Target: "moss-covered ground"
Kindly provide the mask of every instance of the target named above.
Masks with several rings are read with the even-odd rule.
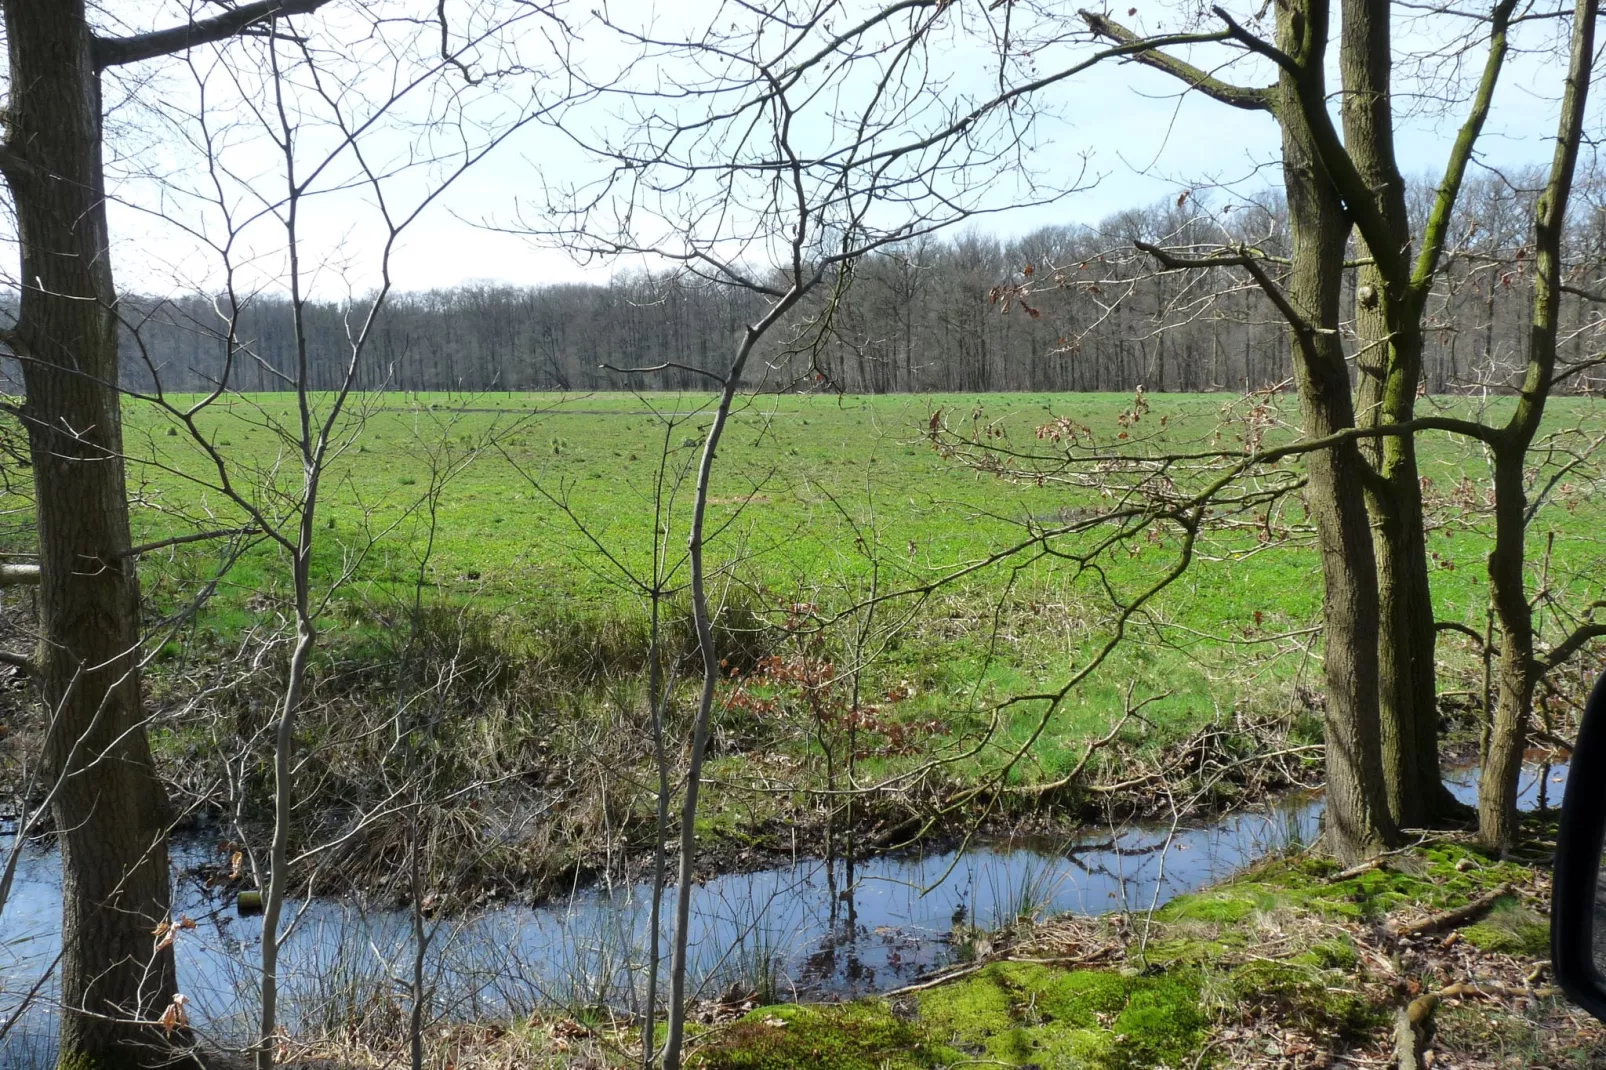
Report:
[[[1588,1066],[1606,1055],[1599,1026],[1562,1002],[1535,967],[1548,955],[1545,870],[1524,863],[1494,859],[1465,842],[1443,838],[1393,856],[1372,871],[1338,880],[1333,863],[1307,856],[1273,860],[1217,887],[1178,898],[1149,917],[1065,920],[1017,934],[1005,957],[955,981],[917,992],[838,1006],[765,1006],[706,1036],[696,1063],[711,1070],[780,1070],[788,1067],[857,1070],[975,1066],[1057,1067],[1114,1070],[1216,1066],[1329,1066],[1340,1055],[1368,1064],[1389,1054],[1396,1012],[1417,995],[1458,983],[1480,985],[1478,993],[1446,1003],[1433,1042],[1442,1066]],[[1383,924],[1433,917],[1505,886],[1514,889],[1486,914],[1461,928],[1404,941],[1388,938]],[[1079,967],[1075,960],[1114,948],[1109,965]]]

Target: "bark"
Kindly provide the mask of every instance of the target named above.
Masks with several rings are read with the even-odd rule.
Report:
[[[1525,464],[1528,450],[1541,422],[1552,385],[1557,349],[1557,318],[1560,305],[1561,239],[1580,145],[1593,59],[1598,0],[1578,0],[1575,10],[1569,67],[1562,103],[1557,140],[1547,184],[1536,205],[1534,232],[1534,300],[1525,377],[1514,414],[1493,440],[1496,540],[1488,562],[1493,609],[1501,630],[1497,699],[1479,794],[1479,833],[1486,847],[1504,851],[1517,839],[1517,791],[1532,699],[1541,668],[1534,658],[1533,620],[1524,582],[1526,521]]]
[[[1341,66],[1345,92],[1341,109],[1345,146],[1366,189],[1356,194],[1370,197],[1387,232],[1361,244],[1372,261],[1357,270],[1358,418],[1366,427],[1413,420],[1423,354],[1422,296],[1411,275],[1411,233],[1403,180],[1394,153],[1391,94],[1390,0],[1344,0]],[[1391,818],[1401,827],[1421,827],[1461,809],[1443,783],[1439,762],[1433,617],[1415,436],[1381,436],[1362,447],[1376,475],[1367,485],[1378,573],[1379,617],[1379,705],[1384,771]]]
[[[1,165],[13,197],[20,241],[22,289],[11,342],[21,361],[27,397],[23,409],[33,460],[40,567],[40,644],[37,657],[43,699],[53,714],[45,754],[55,776],[64,778],[53,804],[63,858],[61,1064],[78,1069],[140,1065],[161,1033],[135,1021],[156,1021],[175,993],[173,950],[157,950],[153,932],[169,912],[168,805],[153,770],[143,717],[139,669],[138,587],[130,548],[118,389],[117,327],[102,179],[100,94],[90,32],[81,0],[50,3],[4,0],[11,88]]]
[[[687,1005],[686,987],[690,925],[690,903],[695,877],[696,853],[696,820],[701,773],[707,747],[716,690],[721,671],[712,626],[712,609],[707,595],[705,522],[710,487],[717,453],[746,365],[760,339],[804,294],[800,282],[778,299],[759,322],[747,327],[723,382],[722,391],[700,455],[688,543],[688,551],[693,617],[703,671],[702,686],[689,749],[687,778],[680,819],[675,926],[671,949],[669,1009],[662,1060],[663,1070],[680,1070]]]
[[[1324,582],[1326,704],[1325,719],[1328,806],[1325,836],[1329,849],[1345,863],[1361,860],[1393,842],[1396,836],[1384,788],[1378,705],[1378,619],[1377,573],[1363,487],[1366,465],[1357,445],[1349,443],[1309,455],[1306,502],[1317,531]],[[1327,43],[1328,7],[1324,0],[1299,0],[1278,10],[1278,44],[1296,66],[1281,68],[1277,113],[1283,133],[1283,153],[1293,255],[1287,284],[1289,300],[1304,321],[1293,326],[1295,369],[1305,433],[1314,439],[1355,425],[1345,354],[1337,327],[1349,223],[1335,187],[1322,163],[1304,100],[1325,101],[1323,64]]]
[[[1373,207],[1369,197],[1346,201],[1340,188],[1365,189],[1328,116],[1324,68],[1329,41],[1329,0],[1293,0],[1278,7],[1276,50],[1233,24],[1229,31],[1250,49],[1274,53],[1280,75],[1276,86],[1266,90],[1235,87],[1160,51],[1135,52],[1135,59],[1186,82],[1190,87],[1233,107],[1271,110],[1281,129],[1291,257],[1284,293],[1252,263],[1245,265],[1288,323],[1304,431],[1309,438],[1326,438],[1356,425],[1344,347],[1338,330],[1345,255],[1352,213]],[[1328,802],[1326,837],[1331,852],[1348,863],[1372,855],[1398,837],[1385,789],[1379,720],[1379,619],[1378,576],[1364,490],[1370,469],[1353,439],[1307,456],[1306,505],[1317,532],[1324,584],[1326,706],[1325,721]],[[1121,42],[1135,43],[1137,36],[1108,17],[1083,11],[1083,17],[1095,33]]]

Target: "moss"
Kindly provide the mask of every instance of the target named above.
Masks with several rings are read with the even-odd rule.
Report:
[[[1087,970],[1062,972],[1035,964],[994,964],[967,981],[930,991],[920,1001],[921,1021],[936,1038],[973,1057],[982,1057],[1010,1065],[1083,1066],[1099,1070],[1122,1070],[1183,1063],[1202,1043],[1206,1019],[1199,1007],[1198,982],[1190,972],[1158,977],[1132,977],[1112,972]]]
[[[1359,962],[1359,955],[1351,941],[1347,937],[1339,939],[1321,941],[1314,944],[1300,959],[1320,968],[1327,969],[1353,969]]]
[[[1372,1004],[1364,993],[1349,986],[1350,977],[1344,970],[1324,969],[1306,962],[1262,959],[1243,964],[1232,972],[1229,986],[1233,1000],[1238,1004],[1317,1032],[1360,1033],[1381,1021],[1382,1009]]]
[[[1492,912],[1483,920],[1462,930],[1463,938],[1481,951],[1502,953],[1525,958],[1543,958],[1548,956],[1550,938],[1549,925],[1546,919],[1512,899],[1500,900]]]
[[[919,1001],[921,1018],[928,1026],[960,1047],[975,1050],[983,1049],[988,1038],[1011,1028],[1011,994],[1006,984],[999,982],[1006,976],[1008,967],[996,965],[983,970],[977,977],[959,983],[941,986],[922,994]]]
[[[1060,969],[1032,963],[994,963],[965,979],[926,991],[891,1008],[875,1000],[840,1008],[782,1008],[757,1012],[704,1054],[702,1065],[733,1070],[772,1070],[797,1065],[813,1070],[918,1070],[965,1063],[1120,1070],[1183,1066],[1207,1061],[1205,1002],[1235,1018],[1243,1011],[1307,1033],[1358,1037],[1387,1024],[1393,1009],[1357,980],[1360,957],[1354,941],[1330,922],[1368,920],[1399,911],[1436,911],[1454,907],[1524,874],[1521,868],[1468,847],[1445,843],[1394,857],[1384,867],[1338,880],[1339,867],[1328,861],[1300,858],[1275,859],[1210,890],[1179,897],[1156,913],[1141,965],[1148,973]],[[1548,936],[1544,919],[1510,899],[1464,933],[1481,950],[1543,957]],[[1257,943],[1270,928],[1298,940],[1295,954],[1276,960],[1257,957]]]
[[[787,1005],[757,1009],[721,1035],[716,1043],[695,1053],[690,1065],[711,1070],[793,1070],[802,1066],[812,1070],[926,1070],[953,1062],[953,1053],[929,1043],[921,1028],[894,1015],[883,1001],[864,1001],[841,1006]]]

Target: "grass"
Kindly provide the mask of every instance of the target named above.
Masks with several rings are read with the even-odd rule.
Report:
[[[315,569],[326,583],[362,557],[332,616],[335,627],[360,625],[364,607],[411,595],[425,534],[416,507],[435,460],[481,454],[443,492],[427,579],[431,594],[522,619],[613,620],[640,614],[639,600],[592,539],[640,574],[651,564],[654,489],[662,447],[678,471],[693,463],[710,400],[696,395],[383,395],[365,397],[361,419],[347,422],[347,447],[332,464],[320,514],[326,521]],[[882,592],[926,584],[1021,539],[1023,521],[1097,504],[1089,492],[1014,485],[959,469],[933,451],[922,435],[932,413],[1009,430],[1013,444],[1038,446],[1031,429],[1064,414],[1113,439],[1132,399],[1122,395],[757,397],[735,416],[712,486],[713,558],[776,603],[790,597],[836,601],[865,593],[873,569]],[[1239,639],[1305,626],[1320,608],[1309,539],[1264,550],[1230,533],[1206,544],[1210,557],[1156,611],[1173,627],[1172,646],[1209,646],[1198,634]],[[1037,637],[1003,636],[1006,647],[1024,647],[992,671],[997,687],[1049,679],[1088,644],[1091,577],[1074,578],[1060,562],[1040,559],[986,572],[953,586],[938,608],[957,622],[947,633],[981,643],[964,611],[984,612],[1004,593],[1035,616]],[[243,519],[220,495],[189,480],[217,478],[195,444],[156,408],[130,403],[125,427],[137,541],[175,534]],[[1429,496],[1466,521],[1434,532],[1435,598],[1439,617],[1481,627],[1485,599],[1481,560],[1489,534],[1468,509],[1449,504],[1463,479],[1484,480],[1482,456],[1459,439],[1433,434],[1421,440]],[[286,490],[300,477],[268,423],[293,419],[292,396],[267,394],[227,400],[200,417],[199,428],[230,458],[242,486]],[[1565,483],[1560,502],[1535,527],[1534,548],[1564,589],[1582,586],[1601,549],[1594,533],[1602,510],[1586,468]],[[1242,405],[1219,395],[1162,395],[1147,416],[1155,448],[1187,448],[1243,437]],[[282,594],[284,570],[279,554],[265,545],[232,566],[208,616],[220,632],[238,628],[264,599]],[[202,549],[145,559],[143,573],[153,598],[172,604],[215,560]],[[935,660],[925,648],[890,651],[888,661],[950,689],[976,683],[977,650]],[[1112,588],[1130,593],[1166,558],[1167,546],[1137,546],[1102,570]],[[1551,427],[1606,425],[1599,403],[1587,398],[1553,402]],[[1183,703],[1209,689],[1183,659],[1169,658],[1167,681]],[[677,555],[687,501],[670,522],[669,550]],[[1285,424],[1298,423],[1293,399],[1282,398],[1274,415]],[[1449,408],[1469,416],[1470,401]],[[681,420],[666,431],[665,412]],[[272,510],[273,496],[254,492]]]
[[[1097,489],[1039,486],[966,470],[933,449],[925,434],[935,412],[955,427],[1001,430],[1016,448],[1052,449],[1033,429],[1065,415],[1116,441],[1134,405],[1127,395],[835,396],[755,397],[735,415],[716,469],[710,509],[723,653],[733,670],[751,670],[762,656],[830,661],[837,671],[824,724],[808,690],[760,680],[753,709],[722,708],[716,728],[705,834],[749,846],[820,818],[807,790],[819,775],[822,739],[842,758],[852,746],[861,779],[898,770],[934,753],[952,759],[943,775],[964,784],[1024,747],[1011,781],[1051,780],[1072,770],[1129,700],[1155,699],[1094,768],[1176,745],[1203,727],[1248,715],[1282,717],[1284,735],[1309,740],[1321,701],[1318,563],[1297,497],[1270,520],[1287,534],[1266,544],[1243,526],[1208,531],[1189,573],[1148,606],[1102,669],[1065,697],[1039,736],[1044,701],[1010,703],[989,736],[990,710],[1014,696],[1055,690],[1110,637],[1116,611],[1174,561],[1177,535],[1160,529],[1080,567],[1052,554],[1028,554],[841,621],[820,646],[787,629],[788,617],[818,623],[877,594],[918,589],[1022,541],[1028,524],[1099,506]],[[349,712],[367,701],[378,718],[398,687],[394,665],[409,633],[415,582],[423,579],[422,662],[453,667],[449,722],[431,745],[458,782],[528,770],[572,784],[641,766],[647,606],[629,578],[652,567],[657,480],[690,471],[709,415],[704,395],[379,395],[364,396],[340,430],[320,506],[314,576],[330,593],[307,733],[311,782],[347,799],[364,797],[358,779],[386,753]],[[201,448],[154,406],[130,402],[124,420],[136,542],[244,523]],[[161,650],[149,693],[176,711],[204,685],[202,666],[234,656],[244,636],[282,631],[288,598],[285,552],[264,540],[229,564],[205,610]],[[1484,629],[1487,472],[1480,452],[1446,435],[1423,436],[1421,451],[1431,513],[1436,617]],[[1535,586],[1575,606],[1599,597],[1606,502],[1592,464],[1568,472],[1532,529]],[[229,459],[231,478],[276,520],[290,516],[300,465],[273,426],[296,418],[292,395],[227,398],[197,418],[197,427]],[[1295,399],[1268,398],[1268,410],[1222,395],[1158,395],[1140,427],[1154,449],[1229,447],[1269,420],[1268,442],[1293,436]],[[574,787],[557,813],[570,845],[510,848],[500,839],[474,853],[489,870],[574,863],[587,839],[636,828],[650,815],[639,792]],[[139,569],[152,620],[175,613],[219,574],[223,542],[198,542],[146,554]],[[668,645],[694,671],[685,605],[684,535],[689,503],[684,484],[656,539],[672,564]],[[160,721],[155,745],[174,776],[207,781],[215,730],[182,715]],[[260,678],[207,700],[233,715],[243,736],[260,729],[283,652],[263,656]],[[1439,646],[1446,688],[1473,686],[1478,668],[1468,641],[1448,633]],[[1606,413],[1594,399],[1558,399],[1549,426],[1606,430]],[[859,691],[874,717],[850,739],[840,715],[851,705],[852,666],[864,665]],[[29,502],[11,497],[9,550],[30,548]],[[425,508],[439,468],[462,468],[438,494],[432,540]],[[1486,404],[1497,418],[1510,400],[1445,402],[1459,416]],[[684,703],[670,710],[673,739],[684,735]],[[868,802],[857,815],[868,824],[884,816]]]

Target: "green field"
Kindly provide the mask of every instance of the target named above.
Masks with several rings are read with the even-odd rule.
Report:
[[[710,558],[736,650],[823,658],[872,697],[900,689],[885,716],[918,727],[916,746],[864,748],[863,771],[894,769],[935,753],[961,753],[985,735],[986,747],[949,770],[958,783],[1035,735],[1048,704],[1010,698],[1059,688],[1109,640],[1118,610],[1176,562],[1178,530],[1163,523],[1080,563],[1073,557],[1115,529],[1102,524],[1044,547],[1027,538],[1034,520],[1051,524],[1108,506],[1096,484],[1069,488],[983,474],[935,451],[926,433],[935,412],[957,430],[994,428],[983,440],[1048,457],[1058,448],[1034,429],[1066,416],[1114,446],[1129,429],[1136,451],[1240,450],[1253,421],[1268,442],[1294,437],[1299,415],[1292,396],[1257,403],[1222,395],[1157,395],[1139,425],[1121,423],[1133,400],[1126,395],[762,396],[744,401],[720,450],[712,492]],[[639,723],[618,712],[639,703],[648,602],[626,573],[650,578],[657,523],[674,605],[683,608],[690,477],[709,418],[709,397],[688,395],[383,395],[366,396],[340,426],[317,515],[315,573],[329,599],[320,625],[328,675],[389,656],[416,594],[482,659],[500,664],[496,699],[474,698],[475,747],[515,753],[535,739],[562,735],[577,755],[596,749],[596,724],[639,735]],[[1206,724],[1273,715],[1307,736],[1321,697],[1320,574],[1297,493],[1272,509],[1206,528],[1189,572],[1133,618],[1118,649],[1056,709],[1013,776],[1024,781],[1063,774],[1131,701],[1159,697],[1125,733],[1135,752],[1165,748]],[[287,554],[263,540],[226,562],[224,539],[159,550],[140,561],[151,622],[171,620],[224,571],[208,604],[174,633],[153,673],[155,695],[177,697],[185,688],[163,681],[164,664],[193,665],[197,650],[231,651],[249,634],[282,633],[289,615]],[[216,467],[194,440],[155,407],[131,403],[124,419],[137,543],[242,524],[246,515],[221,491]],[[1481,453],[1460,439],[1423,437],[1437,617],[1484,630],[1488,475]],[[1599,467],[1556,450],[1536,460],[1535,485],[1556,484],[1533,526],[1533,582],[1564,606],[1581,606],[1603,594]],[[301,462],[274,425],[294,419],[293,395],[252,395],[219,402],[197,420],[237,488],[273,519],[293,518]],[[734,784],[770,758],[804,769],[819,752],[803,694],[759,686],[778,708],[760,716],[724,708],[716,769]],[[1560,444],[1573,448],[1606,431],[1606,412],[1592,399],[1557,401],[1549,429],[1577,428]],[[1441,688],[1466,690],[1478,667],[1467,641],[1441,639]],[[782,625],[797,604],[813,606],[810,624],[832,622],[812,643]],[[175,723],[158,742],[180,758],[206,752]],[[27,550],[26,501],[13,500],[12,550]],[[966,569],[1023,542],[1027,549],[984,568]],[[1563,623],[1547,613],[1542,640]],[[1473,401],[1441,406],[1471,416]]]
[[[442,492],[428,581],[439,597],[470,598],[516,615],[561,603],[570,613],[610,613],[635,602],[591,539],[643,572],[651,559],[655,479],[665,452],[672,472],[691,467],[707,423],[706,396],[597,394],[593,395],[375,395],[340,429],[348,444],[331,464],[322,502],[318,571],[326,583],[357,554],[364,555],[346,601],[410,588],[417,575],[425,524],[417,505],[429,485],[431,457],[456,461],[481,451]],[[885,397],[782,396],[751,399],[735,417],[715,469],[713,557],[747,579],[762,580],[780,597],[863,588],[875,560],[885,590],[928,583],[1021,540],[1026,518],[1054,519],[1057,510],[1097,504],[1087,493],[1018,485],[970,472],[938,456],[924,436],[932,412],[1001,423],[1021,442],[1052,415],[1066,415],[1110,436],[1132,400],[1121,394]],[[217,474],[185,434],[169,435],[170,418],[146,406],[131,405],[126,427],[137,541],[241,522],[243,516],[215,488]],[[1256,609],[1294,624],[1307,622],[1320,603],[1311,558],[1302,545],[1236,560],[1223,543],[1224,561],[1201,562],[1185,591],[1167,600],[1167,615],[1189,628],[1231,627]],[[299,479],[299,466],[266,422],[291,418],[291,395],[255,395],[215,405],[199,422],[248,494],[274,511],[268,484],[287,490]],[[1437,534],[1436,598],[1442,617],[1473,623],[1482,613],[1484,534],[1474,510],[1457,508],[1458,521]],[[1554,534],[1550,567],[1560,576],[1593,561],[1600,548],[1593,465],[1571,474],[1565,496],[1535,523],[1536,551]],[[1216,395],[1163,395],[1151,400],[1150,426],[1168,416],[1154,448],[1182,448],[1241,437],[1242,402]],[[1440,498],[1464,478],[1487,486],[1480,453],[1457,439],[1425,436],[1423,470]],[[284,563],[264,548],[232,567],[212,614],[218,619],[281,581]],[[1039,565],[1011,575],[1018,598],[1067,593],[1060,570]],[[1551,426],[1606,427],[1606,415],[1592,399],[1554,402]],[[147,585],[180,561],[200,567],[207,554],[146,558]],[[678,551],[691,495],[684,486],[674,505],[669,549]],[[992,569],[960,585],[970,593],[1004,588],[1006,572]],[[1154,561],[1141,550],[1115,579],[1141,579]],[[1298,422],[1294,399],[1283,398],[1275,415],[1283,428]],[[565,515],[548,496],[564,499],[574,515]]]
[[[417,505],[430,484],[431,460],[479,455],[440,495],[426,596],[494,613],[510,633],[559,621],[599,622],[645,616],[644,602],[609,556],[650,575],[656,484],[664,457],[672,474],[694,464],[707,420],[705,396],[375,396],[332,467],[320,511],[318,573],[326,584],[360,558],[353,580],[333,600],[325,631],[362,624],[373,607],[411,598],[428,527]],[[1002,396],[983,397],[762,397],[749,401],[733,422],[715,474],[711,556],[739,599],[778,616],[780,606],[805,601],[831,611],[879,593],[920,588],[1023,541],[1030,517],[1056,520],[1061,509],[1098,506],[1087,491],[1020,486],[966,470],[934,452],[924,435],[933,411],[1006,422],[1024,442],[1053,414],[1114,433],[1129,396]],[[1055,684],[1104,640],[1115,596],[1130,597],[1173,560],[1175,539],[1169,538],[1108,555],[1098,577],[1027,555],[943,586],[874,667],[878,680],[911,680],[942,715]],[[1156,604],[1150,624],[1101,676],[1074,695],[1055,736],[1073,752],[1089,731],[1101,729],[1131,679],[1146,693],[1172,692],[1153,712],[1164,721],[1194,723],[1235,699],[1212,684],[1215,634],[1237,639],[1258,611],[1261,636],[1305,628],[1319,609],[1320,594],[1304,539],[1235,561],[1244,539],[1224,534],[1186,580]],[[168,435],[165,415],[135,407],[128,417],[128,452],[153,462],[135,466],[139,541],[242,522],[221,495],[178,474],[216,481],[188,434]],[[293,398],[268,395],[235,400],[200,424],[239,469],[239,486],[290,488],[300,472],[267,422],[292,418]],[[207,618],[213,629],[235,632],[285,593],[286,559],[265,545],[231,568]],[[216,553],[202,548],[146,560],[142,575],[152,597],[170,609],[216,570]],[[1166,443],[1202,446],[1213,439],[1228,398],[1176,395],[1156,402],[1150,421],[1169,415]],[[689,479],[673,502],[665,547],[679,560],[690,502]],[[1460,571],[1454,597],[1466,601],[1478,587],[1477,577]]]

